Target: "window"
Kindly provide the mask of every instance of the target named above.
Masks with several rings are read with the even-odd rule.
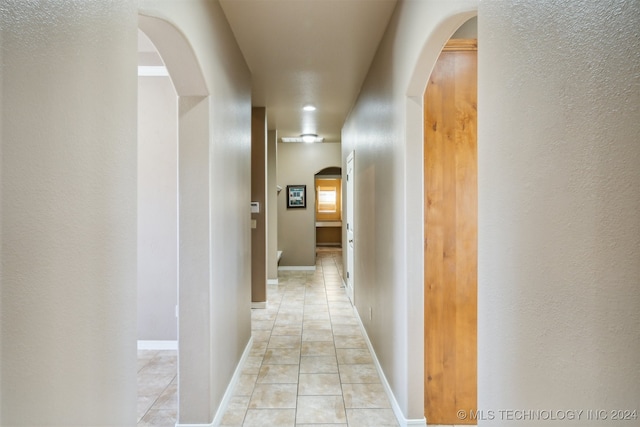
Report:
[[[335,187],[324,187],[318,186],[318,213],[333,213],[337,212],[337,192]]]
[[[341,178],[316,178],[315,185],[315,201],[316,221],[341,221]]]

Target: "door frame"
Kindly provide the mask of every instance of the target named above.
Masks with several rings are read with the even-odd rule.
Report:
[[[351,151],[347,157],[346,161],[345,176],[345,188],[346,198],[345,208],[347,213],[345,225],[346,243],[346,261],[344,277],[346,292],[353,305],[355,305],[355,231],[354,223],[355,213],[355,193],[354,195],[355,183],[354,171],[355,169],[355,151]]]

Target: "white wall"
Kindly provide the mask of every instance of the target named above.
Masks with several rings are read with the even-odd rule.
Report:
[[[358,99],[343,129],[342,142],[343,169],[348,154],[355,149],[355,303],[360,314],[372,312],[372,321],[368,316],[361,316],[382,367],[397,400],[399,416],[413,422],[424,420],[423,256],[422,97],[429,75],[443,45],[456,29],[475,14],[476,1],[459,1],[411,0],[398,3]]]
[[[136,423],[136,162],[137,28],[135,2],[38,2],[4,1],[0,11],[2,33],[1,164],[1,219],[2,267],[0,308],[1,388],[0,424],[8,426],[58,425],[75,426],[130,426]]]
[[[640,2],[634,1],[564,2],[488,1],[479,2],[479,271],[479,407],[488,410],[514,409],[585,410],[579,425],[634,425],[636,421],[589,420],[586,410],[640,410],[640,309],[640,141],[640,38]],[[498,414],[495,420],[481,425],[515,425]],[[571,423],[537,421],[518,425],[567,425]]]
[[[177,97],[171,81],[169,77],[138,77],[138,84],[138,306],[138,340],[177,340],[177,322],[175,310],[177,304],[178,260],[177,244],[178,240],[177,139]]]
[[[210,95],[202,98],[192,85],[198,78],[177,79],[191,62],[181,61],[177,51],[166,50],[147,32],[167,64],[179,95],[180,145],[179,181],[180,195],[180,285],[179,354],[180,388],[178,424],[206,424],[212,421],[222,401],[224,393],[251,335],[250,312],[251,293],[250,248],[250,176],[251,120],[250,73],[243,58],[218,2],[203,0],[180,2],[164,0],[140,0],[141,13],[165,19],[176,27],[194,53]]]
[[[277,174],[277,182],[284,190],[277,196],[278,216],[278,249],[283,251],[280,266],[315,267],[315,174],[325,168],[340,165],[341,143],[317,143],[313,144],[295,143],[278,143]],[[286,203],[287,196],[286,190],[287,185],[306,185],[307,209],[296,208],[287,210]]]

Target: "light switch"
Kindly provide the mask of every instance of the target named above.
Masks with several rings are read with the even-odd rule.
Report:
[[[252,219],[251,222],[251,227],[252,229],[256,229],[257,227],[257,221],[256,219]]]
[[[259,213],[260,211],[260,204],[261,203],[252,201],[251,204],[251,213]]]

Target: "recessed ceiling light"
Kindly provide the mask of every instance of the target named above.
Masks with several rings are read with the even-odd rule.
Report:
[[[316,109],[316,107],[312,105],[307,105],[303,107],[303,110],[306,111],[315,111]]]
[[[315,142],[318,136],[317,134],[302,134],[301,137],[304,143],[311,143]]]

